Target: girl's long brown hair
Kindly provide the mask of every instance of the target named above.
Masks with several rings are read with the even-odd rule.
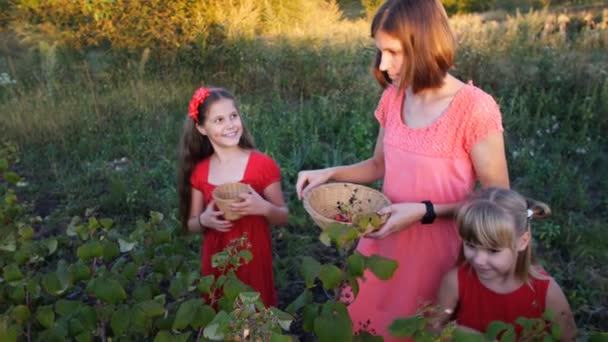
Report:
[[[517,255],[515,274],[520,280],[527,282],[529,274],[537,279],[539,275],[531,265],[535,262],[532,247],[532,238],[524,251],[517,251],[516,246],[517,239],[531,229],[531,219],[536,218],[543,219],[551,214],[549,206],[544,203],[524,197],[513,190],[498,188],[487,188],[476,193],[458,211],[456,220],[459,233],[463,241],[490,249],[511,248]],[[531,210],[530,217],[527,210]]]
[[[196,127],[197,123],[187,115],[183,125],[183,130],[180,141],[178,151],[178,184],[177,188],[179,207],[179,215],[183,231],[188,232],[187,223],[190,217],[190,209],[192,197],[190,178],[197,164],[201,161],[211,156],[214,152],[213,147],[207,136],[200,133]],[[218,101],[222,99],[228,99],[233,101],[236,109],[240,113],[238,106],[232,94],[223,88],[209,88],[210,94],[198,108],[198,123],[204,124],[206,117],[211,106]],[[251,149],[255,149],[255,144],[253,138],[247,130],[243,122],[243,132],[238,145],[242,148]]]

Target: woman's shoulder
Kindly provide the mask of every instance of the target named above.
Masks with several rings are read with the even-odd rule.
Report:
[[[486,112],[492,110],[498,110],[498,106],[496,101],[493,96],[488,93],[475,85],[474,85],[472,81],[468,81],[462,88],[457,95],[462,105],[461,107],[470,111],[480,112]]]
[[[275,160],[267,154],[262,152],[258,150],[252,150],[251,153],[251,159],[256,161],[257,162],[265,164],[268,163],[272,164],[276,164]]]

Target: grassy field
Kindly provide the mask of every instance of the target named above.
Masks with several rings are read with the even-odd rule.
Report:
[[[368,71],[374,52],[365,19],[341,19],[341,11],[331,7],[316,15],[330,16],[320,27],[300,26],[280,35],[272,33],[254,37],[230,35],[191,49],[177,49],[167,56],[153,47],[129,51],[117,51],[104,47],[75,50],[50,39],[2,33],[0,64],[0,128],[3,140],[18,145],[20,162],[14,167],[26,179],[17,192],[43,220],[37,227],[39,235],[62,234],[71,217],[90,208],[126,227],[155,210],[176,222],[176,148],[189,97],[200,84],[220,85],[232,90],[240,102],[245,120],[260,149],[276,159],[283,171],[283,185],[291,214],[289,226],[274,229],[276,280],[282,307],[289,303],[304,286],[297,273],[299,256],[308,254],[329,261],[334,255],[317,242],[318,231],[293,193],[298,170],[351,163],[368,157],[372,152],[378,126],[372,114],[381,93]],[[541,262],[564,288],[583,334],[608,328],[608,187],[608,157],[606,133],[608,129],[608,17],[596,12],[593,26],[580,17],[573,17],[561,28],[556,15],[545,12],[508,15],[495,22],[477,14],[452,18],[459,38],[459,55],[453,73],[463,80],[470,80],[496,98],[503,112],[510,176],[515,189],[551,204],[555,216],[533,227]],[[361,12],[351,8],[349,18]]]

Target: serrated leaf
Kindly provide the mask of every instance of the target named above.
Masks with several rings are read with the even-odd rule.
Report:
[[[314,284],[315,279],[319,276],[321,265],[318,261],[305,255],[302,259],[301,269],[301,273],[304,278],[305,283],[307,288],[311,288]]]
[[[78,310],[83,306],[82,302],[78,301],[70,300],[59,299],[55,304],[55,312],[62,316],[66,316]]]
[[[382,280],[387,280],[391,278],[398,265],[399,264],[395,261],[375,254],[365,258],[365,264],[376,277]]]
[[[214,318],[207,326],[203,331],[203,336],[208,339],[213,340],[224,340],[224,334],[221,332],[225,329],[223,328],[228,325],[231,319],[229,315],[225,311],[221,311],[216,314]]]
[[[178,274],[175,278],[171,280],[170,286],[169,288],[169,292],[173,298],[177,300],[182,295],[187,292],[189,287],[188,278],[183,276],[182,274]]]
[[[340,283],[342,279],[342,271],[336,266],[332,264],[326,264],[322,265],[319,273],[319,277],[321,280],[325,289],[333,289],[337,287]]]
[[[228,279],[224,284],[223,289],[224,293],[224,297],[228,299],[230,302],[234,301],[241,292],[250,291],[250,287],[248,286],[237,278],[233,277]]]
[[[272,307],[268,310],[272,311],[273,314],[276,318],[281,329],[286,330],[284,331],[289,331],[291,323],[293,322],[294,318],[294,317],[289,314],[278,309],[273,307]]]
[[[494,321],[492,322],[491,322],[486,331],[485,335],[488,339],[493,340],[497,339],[498,335],[506,329],[507,329],[508,325],[505,323],[501,321]]]
[[[13,342],[17,342],[17,336],[18,338],[20,328],[7,322],[0,322],[0,341]]]
[[[44,327],[48,329],[49,329],[53,326],[55,319],[55,313],[51,304],[46,306],[41,306],[37,308],[35,316],[36,320]]]
[[[199,283],[197,287],[199,292],[203,294],[210,294],[211,292],[211,287],[213,284],[214,280],[215,280],[213,275],[208,275],[201,278],[200,277]]]
[[[381,336],[371,335],[369,332],[365,331],[360,331],[358,335],[353,337],[353,342],[383,342],[385,339]]]
[[[242,260],[244,264],[248,264],[253,258],[253,254],[248,250],[242,250],[238,253],[238,257],[240,261],[242,258]]]
[[[284,335],[277,333],[273,332],[271,335],[270,342],[292,342],[292,338],[290,336]]]
[[[16,249],[16,241],[15,236],[11,233],[10,233],[6,235],[5,236],[0,244],[0,250],[8,252],[14,252]]]
[[[57,272],[51,272],[51,273],[44,275],[42,278],[41,284],[45,291],[50,294],[54,296],[58,296],[63,294],[70,286],[70,282],[63,280],[66,278],[59,276]]]
[[[198,308],[192,320],[191,324],[194,329],[198,329],[202,327],[206,326],[212,321],[216,314],[215,310],[211,306],[207,305],[203,305]]]
[[[25,226],[19,228],[18,232],[20,236],[23,240],[29,240],[33,238],[34,234],[34,229],[30,226]]]

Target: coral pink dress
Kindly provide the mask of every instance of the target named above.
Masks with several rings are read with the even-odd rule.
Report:
[[[394,86],[388,86],[383,93],[375,113],[377,119],[384,130],[383,142],[385,169],[383,191],[393,203],[431,201],[436,204],[462,202],[474,188],[476,176],[470,155],[475,143],[493,133],[503,132],[500,110],[493,98],[469,82],[460,89],[445,112],[428,127],[417,129],[409,128],[404,122],[401,114],[405,94]],[[395,319],[413,315],[422,305],[434,302],[442,276],[455,265],[461,244],[453,218],[437,218],[433,224],[427,225],[415,224],[382,240],[362,239],[357,248],[364,255],[376,254],[396,260],[399,265],[392,278],[387,281],[380,280],[368,271],[364,274],[366,280],[359,282],[360,290],[356,299],[348,307],[355,331],[363,329],[385,337],[385,341],[399,341],[389,336],[387,328]]]
[[[250,286],[259,293],[265,306],[277,306],[277,299],[273,272],[271,239],[268,221],[262,216],[245,216],[233,222],[233,226],[231,230],[225,233],[210,229],[205,231],[201,251],[201,271],[202,275],[214,274],[217,278],[221,273],[216,269],[211,267],[211,257],[224,249],[231,240],[239,238],[246,232],[251,246],[252,260],[247,264],[240,266],[236,272],[239,279]],[[280,170],[276,163],[268,156],[258,151],[251,151],[244,175],[241,182],[251,185],[256,192],[262,195],[267,186],[280,181]],[[192,186],[203,193],[204,202],[209,203],[212,199],[211,194],[217,185],[208,182],[209,166],[209,157],[197,165],[191,177]]]
[[[458,268],[458,281],[459,303],[456,315],[457,323],[481,332],[486,332],[491,322],[498,320],[515,325],[517,336],[521,335],[523,327],[515,322],[518,317],[531,318],[541,318],[546,308],[546,297],[551,278],[541,279],[530,277],[528,282],[512,292],[503,294],[494,292],[483,285],[480,281],[476,273],[469,264],[464,264]],[[546,273],[541,269],[539,273],[546,276]]]

